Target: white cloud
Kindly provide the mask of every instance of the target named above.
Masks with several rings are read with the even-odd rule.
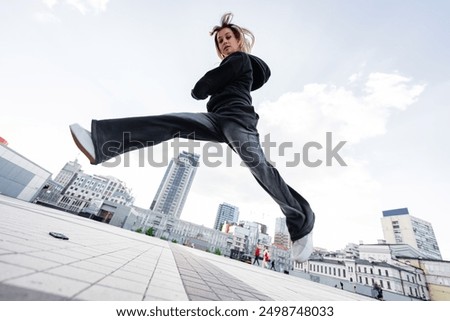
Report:
[[[51,9],[60,1],[58,0],[42,0],[44,4],[50,8]]]
[[[77,9],[80,13],[84,15],[92,11],[95,13],[99,13],[106,10],[107,5],[110,0],[65,0],[64,2],[73,7]],[[42,0],[45,5],[51,9],[53,9],[55,5],[60,3],[60,0]]]
[[[285,136],[301,137],[314,140],[324,132],[332,131],[334,136],[355,143],[365,139],[385,133],[388,118],[392,110],[404,110],[410,105],[415,102],[424,89],[426,85],[410,85],[411,79],[395,74],[373,73],[368,76],[367,81],[358,88],[354,82],[361,77],[352,76],[352,88],[323,84],[307,84],[301,92],[287,93],[283,95],[275,102],[266,102],[262,104],[258,112],[263,118],[269,132],[281,132]]]
[[[365,98],[366,102],[373,108],[382,108],[386,109],[390,107],[402,110],[406,110],[407,106],[415,102],[425,87],[424,85],[419,85],[407,86],[411,79],[396,74],[374,73],[370,75],[365,87],[365,90],[368,95]]]
[[[62,21],[52,13],[50,12],[46,12],[42,11],[40,12],[35,12],[33,15],[33,19],[38,22],[40,23],[49,24],[59,23]]]
[[[106,10],[107,2],[108,4],[109,0],[65,0],[68,4],[73,6],[80,11],[83,15],[87,13],[92,10],[96,13],[98,13]]]

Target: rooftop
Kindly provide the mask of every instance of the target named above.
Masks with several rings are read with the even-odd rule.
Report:
[[[42,301],[46,300],[129,301],[234,301],[305,301],[338,301],[371,300],[367,297],[310,281],[191,248],[84,218],[75,215],[0,195],[0,300],[25,300]],[[68,236],[68,240],[52,237],[48,232],[56,232]]]

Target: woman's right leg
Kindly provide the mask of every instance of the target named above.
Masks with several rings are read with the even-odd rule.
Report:
[[[102,120],[93,120],[91,126],[91,133],[95,151],[95,165],[104,162],[109,159],[132,150],[152,146],[176,137],[219,142],[223,142],[223,139],[217,126],[214,114],[206,113],[175,113],[161,115]]]

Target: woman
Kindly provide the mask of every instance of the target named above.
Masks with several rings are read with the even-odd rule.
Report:
[[[263,267],[269,269],[270,256],[267,247],[266,247],[263,253]]]
[[[293,243],[292,250],[293,258],[298,262],[305,262],[313,251],[312,234],[315,217],[307,201],[293,189],[285,183],[275,168],[266,160],[259,141],[257,126],[259,117],[253,107],[250,92],[263,86],[270,76],[270,69],[264,61],[257,57],[249,54],[254,43],[254,36],[250,31],[231,23],[233,16],[230,12],[222,17],[220,25],[214,27],[211,33],[214,38],[217,53],[222,60],[218,67],[206,73],[196,84],[190,93],[194,99],[201,100],[208,98],[207,113],[176,113],[153,116],[103,120],[92,120],[91,133],[75,123],[69,127],[77,147],[85,154],[92,164],[98,164],[133,149],[151,146],[176,137],[225,143],[240,156],[260,185],[279,205],[286,218],[286,223]]]

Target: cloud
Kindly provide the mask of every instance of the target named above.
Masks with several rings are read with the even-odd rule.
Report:
[[[42,0],[45,5],[51,9],[53,9],[57,4],[61,3],[65,3],[77,9],[80,13],[84,15],[92,11],[95,13],[99,13],[106,10],[107,5],[110,0],[63,0],[65,1],[59,0]]]
[[[44,4],[50,8],[51,9],[60,1],[58,0],[42,0]]]
[[[358,80],[362,79],[361,75],[351,75],[351,87],[340,86],[316,83],[305,85],[302,91],[283,94],[276,102],[263,102],[257,112],[263,117],[269,132],[279,132],[290,137],[303,137],[313,140],[324,132],[332,132],[335,136],[354,143],[385,133],[387,121],[393,110],[403,110],[416,101],[425,88],[425,85],[411,85],[411,79],[397,74],[377,73],[371,73],[362,85]]]
[[[33,15],[33,19],[38,22],[40,23],[47,24],[52,24],[59,23],[62,21],[52,13],[50,12],[46,12],[42,11],[40,12],[35,12]]]

